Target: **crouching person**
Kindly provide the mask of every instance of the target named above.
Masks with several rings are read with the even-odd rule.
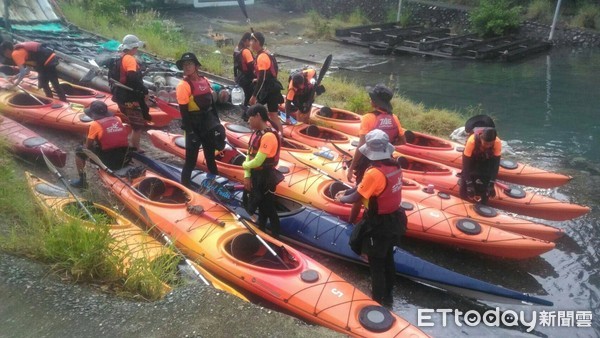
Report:
[[[114,116],[109,112],[106,104],[101,101],[94,101],[89,107],[84,110],[85,114],[93,120],[90,125],[85,143],[77,147],[76,152],[76,167],[80,178],[71,182],[72,186],[78,188],[87,188],[87,183],[85,169],[85,163],[88,157],[84,154],[83,149],[88,149],[95,153],[102,161],[106,166],[112,170],[120,169],[130,162],[128,140],[129,129],[124,125],[119,117]]]

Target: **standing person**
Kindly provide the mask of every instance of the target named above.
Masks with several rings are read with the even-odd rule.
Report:
[[[392,294],[395,276],[395,270],[393,254],[394,246],[399,245],[400,239],[405,232],[407,220],[404,210],[401,206],[402,173],[400,165],[390,157],[394,151],[393,145],[389,143],[388,135],[383,131],[376,129],[365,135],[365,144],[358,149],[370,161],[370,165],[357,188],[337,193],[335,197],[336,201],[344,203],[351,203],[365,207],[363,218],[356,226],[352,234],[350,245],[357,254],[366,254],[368,258],[372,281],[372,296],[375,301],[387,306],[391,306],[393,302]]]
[[[52,49],[41,43],[32,41],[25,42],[14,45],[9,41],[3,41],[0,45],[0,51],[5,58],[13,61],[15,65],[19,67],[19,72],[16,79],[12,82],[14,86],[18,85],[23,79],[27,73],[27,67],[33,67],[38,74],[38,87],[43,89],[46,97],[52,98],[53,96],[49,83],[51,83],[60,100],[67,103],[66,96],[62,88],[59,84],[58,75],[56,68],[59,62],[58,58]]]
[[[209,173],[215,175],[219,174],[215,160],[215,150],[222,150],[224,146],[225,131],[221,124],[214,104],[213,91],[208,80],[199,73],[200,62],[193,53],[187,52],[175,63],[179,70],[183,70],[184,78],[177,86],[176,93],[182,119],[182,128],[185,132],[185,147],[186,151],[185,162],[182,172],[181,181],[184,186],[190,187],[191,173],[196,165],[200,146],[203,150]]]
[[[286,96],[285,110],[286,114],[286,122],[289,123],[290,117],[290,113],[297,111],[296,119],[301,122],[308,124],[315,93],[318,95],[322,94],[325,90],[323,86],[321,85],[316,88],[314,87],[316,83],[316,69],[309,68],[292,75],[288,88],[288,92]]]
[[[245,169],[244,182],[245,194],[247,198],[246,209],[250,215],[253,215],[257,207],[259,215],[257,224],[264,232],[267,220],[270,222],[270,228],[274,237],[278,238],[280,230],[280,222],[275,205],[275,198],[274,194],[277,184],[283,180],[283,176],[276,168],[279,160],[280,146],[280,141],[277,130],[271,129],[267,123],[273,124],[269,117],[266,107],[259,104],[255,104],[248,109],[247,114],[250,127],[255,130],[250,139],[247,160],[241,165]]]
[[[278,65],[276,59],[268,50],[264,49],[265,37],[261,32],[251,33],[252,39],[251,48],[256,54],[255,68],[256,78],[255,88],[249,102],[250,106],[258,103],[267,105],[269,118],[274,124],[273,126],[280,132],[282,131],[282,125],[278,116],[278,105],[284,102],[281,92],[284,88],[277,78],[278,74]]]
[[[148,97],[148,90],[144,85],[141,69],[135,57],[139,48],[145,45],[134,35],[126,35],[123,39],[122,43],[119,47],[121,53],[117,62],[113,65],[113,69],[109,69],[110,81],[121,83],[131,89],[126,89],[111,83],[113,95],[113,99],[118,105],[120,110],[127,118],[132,129],[131,140],[131,146],[141,152],[140,143],[142,128],[146,125],[146,121],[151,121],[151,116],[149,113],[149,109],[145,101]]]
[[[90,123],[88,134],[84,144],[77,147],[75,163],[80,178],[69,183],[74,187],[79,188],[87,188],[87,183],[85,169],[85,163],[87,157],[83,151],[84,148],[90,150],[96,154],[109,169],[114,170],[122,168],[130,161],[128,143],[128,130],[119,117],[114,116],[109,112],[106,104],[102,101],[96,100],[83,112],[95,121]]]
[[[243,105],[248,107],[248,102],[254,91],[254,82],[255,76],[254,63],[255,61],[250,48],[252,37],[250,32],[245,32],[233,53],[234,65],[234,75],[235,83],[243,89],[245,97]]]
[[[481,203],[486,205],[490,197],[496,197],[495,182],[499,169],[501,154],[501,141],[497,136],[496,128],[484,127],[476,127],[467,140],[462,158],[462,167],[460,193],[462,199],[472,199],[481,198]]]
[[[378,84],[373,87],[366,87],[371,100],[371,104],[374,109],[373,111],[362,116],[359,132],[359,141],[358,148],[365,144],[365,138],[366,134],[375,129],[383,130],[388,136],[391,143],[395,145],[400,145],[405,143],[404,131],[397,116],[393,114],[393,108],[391,104],[391,100],[394,94],[392,90],[382,84]],[[349,182],[353,182],[353,176],[357,170],[357,182],[359,182],[362,170],[355,169],[360,169],[361,155],[361,151],[355,151],[355,153],[347,174],[347,178]]]

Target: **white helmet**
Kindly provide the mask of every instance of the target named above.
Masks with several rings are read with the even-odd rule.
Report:
[[[129,35],[124,36],[122,44],[118,47],[119,51],[130,50],[135,48],[139,48],[144,47],[144,43],[142,41],[141,42],[137,36],[129,34]]]

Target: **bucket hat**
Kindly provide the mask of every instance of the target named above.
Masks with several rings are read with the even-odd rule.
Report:
[[[394,94],[394,92],[386,86],[380,83],[372,87],[368,87],[366,88],[371,99],[376,106],[388,112],[388,113],[392,113],[393,108],[390,102]]]
[[[107,106],[103,101],[98,100],[91,102],[90,106],[84,109],[84,113],[88,116],[94,120],[98,120],[107,117],[113,116],[113,114],[108,111],[108,107]]]
[[[179,70],[183,70],[183,63],[186,61],[193,61],[197,66],[201,66],[201,64],[195,54],[190,52],[187,52],[183,54],[180,59],[176,61],[176,65]]]
[[[365,135],[365,143],[358,150],[371,161],[381,160],[390,159],[395,149],[393,145],[389,143],[389,137],[386,133],[379,129],[375,129]]]

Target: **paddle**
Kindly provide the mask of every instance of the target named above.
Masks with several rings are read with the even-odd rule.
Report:
[[[311,107],[313,102],[314,102],[314,98],[316,93],[317,87],[319,87],[323,79],[331,64],[332,60],[332,54],[329,54],[326,58],[321,68],[317,78],[316,82],[311,91],[311,93],[309,97],[311,101],[310,103]]]
[[[156,229],[160,232],[163,239],[167,244],[170,247],[177,253],[192,270],[197,277],[203,282],[207,285],[211,285],[208,281],[200,272],[188,258],[181,252],[177,246],[175,246],[173,242],[166,233],[165,233],[152,221],[147,212],[144,206],[139,206],[140,213],[145,218],[147,223],[151,225],[151,228]]]
[[[203,180],[200,184],[200,188],[204,193],[209,192],[216,199],[220,201],[227,201],[231,200],[232,196],[231,192],[226,188],[217,182],[216,180],[207,178]],[[236,219],[242,223],[251,234],[255,236],[268,251],[274,256],[288,269],[290,268],[283,260],[259,234],[255,231],[252,228],[243,218],[225,203],[221,203],[228,211],[234,215]]]
[[[62,175],[46,156],[43,150],[43,149],[40,148],[43,158],[47,166],[52,173],[56,175],[61,182],[69,192],[74,198],[79,206],[83,209],[89,218],[95,223],[97,222],[91,213],[74,193],[70,188],[68,184]]]
[[[253,34],[254,32],[253,28],[250,22],[250,19],[247,13],[245,2],[245,0],[238,0],[239,7],[246,18],[247,19],[247,23],[250,25],[250,29]]]
[[[117,175],[109,168],[105,165],[97,155],[88,149],[83,149],[83,151],[89,159],[110,175],[116,178],[125,185],[137,194],[146,200],[152,200],[129,183],[127,182]],[[217,219],[204,213],[204,209],[200,206],[200,209],[196,206],[192,206],[187,209],[192,214],[201,215],[216,224],[222,226],[224,225],[224,222]]]

